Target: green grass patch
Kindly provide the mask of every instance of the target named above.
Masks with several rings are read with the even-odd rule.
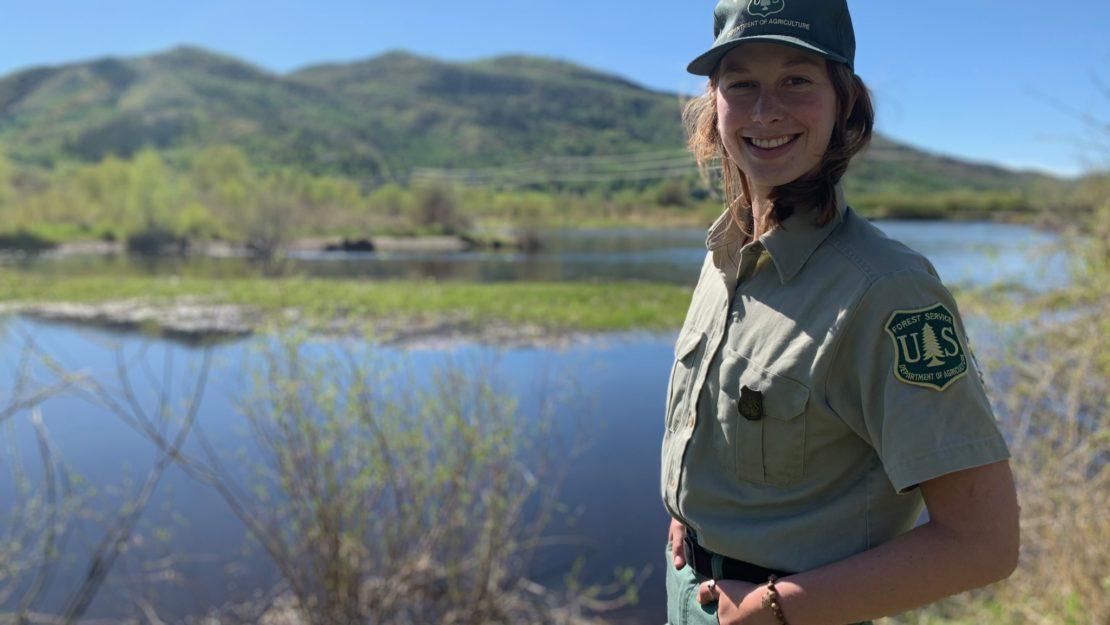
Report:
[[[475,324],[492,323],[525,324],[551,329],[602,331],[675,329],[680,326],[691,295],[690,289],[671,285],[648,283],[504,283],[486,284],[409,281],[367,282],[363,281],[295,278],[178,278],[105,275],[74,277],[0,271],[0,302],[96,302],[140,298],[167,301],[185,297],[198,297],[207,302],[246,305],[268,315],[289,308],[299,309],[312,318],[358,317],[370,319],[442,319]]]

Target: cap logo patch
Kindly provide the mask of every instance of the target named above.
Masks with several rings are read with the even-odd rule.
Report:
[[[766,17],[783,11],[785,7],[785,0],[751,0],[747,8],[747,12],[753,16]]]
[[[894,374],[897,379],[905,383],[941,391],[968,372],[967,356],[955,327],[955,317],[943,304],[938,303],[930,307],[913,310],[895,310],[884,327],[894,343]]]

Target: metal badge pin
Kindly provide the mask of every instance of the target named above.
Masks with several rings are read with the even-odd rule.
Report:
[[[751,421],[757,421],[763,418],[763,393],[755,390],[748,386],[742,386],[739,401],[739,412],[745,418]]]

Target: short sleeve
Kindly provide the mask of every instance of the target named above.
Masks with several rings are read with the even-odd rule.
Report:
[[[955,300],[935,275],[916,269],[896,272],[877,279],[846,314],[826,380],[826,396],[833,411],[874,448],[894,489],[902,493],[921,483],[946,474],[1007,459],[1010,452],[998,428],[973,358]]]

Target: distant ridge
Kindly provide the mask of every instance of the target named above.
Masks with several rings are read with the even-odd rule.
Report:
[[[163,152],[170,162],[182,163],[198,149],[221,142],[240,146],[257,166],[269,169],[291,166],[352,177],[372,186],[390,181],[406,183],[416,168],[447,170],[504,167],[550,157],[640,154],[682,150],[681,96],[647,89],[631,81],[564,61],[521,55],[504,56],[464,63],[446,62],[396,50],[361,62],[320,64],[279,75],[238,59],[196,47],[182,46],[160,53],[131,58],[108,57],[81,63],[31,68],[0,77],[0,145],[15,162],[46,167],[68,162],[97,160],[109,154],[125,157],[148,145]],[[933,155],[878,136],[871,150],[849,172],[849,185],[873,192],[933,192],[957,189],[1019,191],[1049,177]]]

